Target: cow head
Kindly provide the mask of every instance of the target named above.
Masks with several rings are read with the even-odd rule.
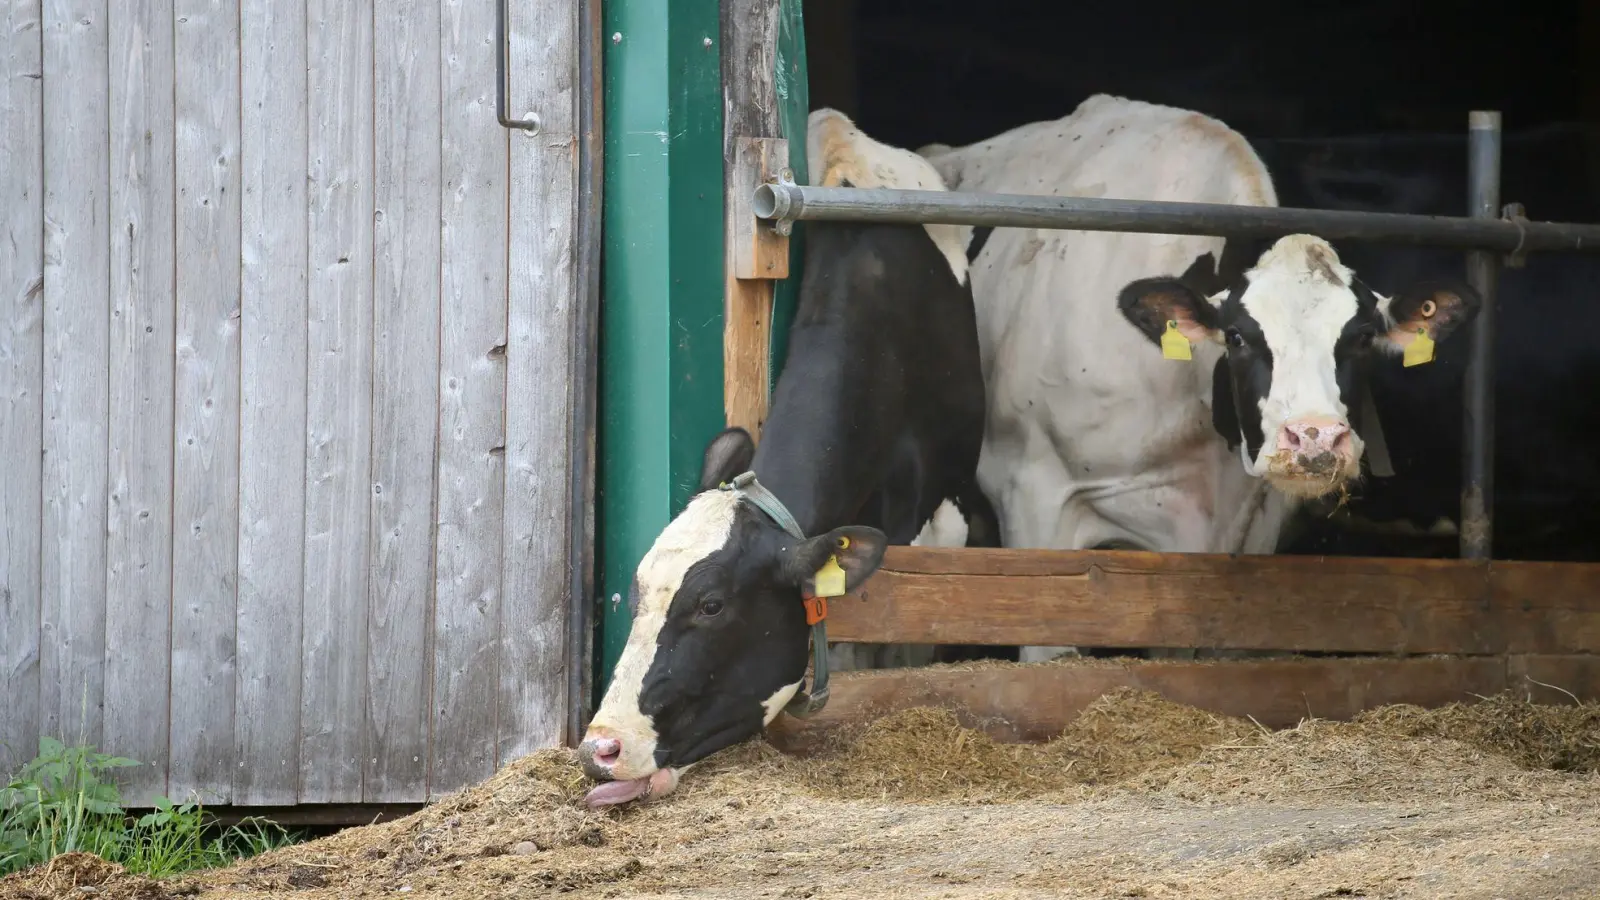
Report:
[[[1359,476],[1364,443],[1353,427],[1351,411],[1365,386],[1366,368],[1371,352],[1401,354],[1415,341],[1443,342],[1474,316],[1481,300],[1466,285],[1425,285],[1391,298],[1378,294],[1357,279],[1326,241],[1310,235],[1291,235],[1277,240],[1251,267],[1207,297],[1193,285],[1206,281],[1193,270],[1182,278],[1163,277],[1138,280],[1125,287],[1117,300],[1123,316],[1159,347],[1169,331],[1178,332],[1176,357],[1185,358],[1188,345],[1215,345],[1222,349],[1213,371],[1213,422],[1230,446],[1239,446],[1245,469],[1291,497],[1312,498],[1335,492]]]
[[[578,751],[585,774],[601,783],[587,797],[592,807],[670,793],[681,770],[711,754],[759,733],[797,692],[807,667],[810,632],[801,595],[813,589],[815,573],[833,555],[846,573],[846,590],[853,590],[879,568],[887,541],[883,533],[866,527],[842,527],[802,541],[792,537],[758,508],[732,491],[717,488],[748,469],[755,448],[748,432],[732,427],[713,440],[706,451],[699,493],[664,529],[639,564],[630,591],[631,631],[605,696]]]

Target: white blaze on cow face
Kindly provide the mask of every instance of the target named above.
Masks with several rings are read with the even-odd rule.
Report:
[[[635,583],[637,604],[627,642],[613,674],[612,681],[585,735],[585,743],[607,739],[621,742],[616,758],[599,760],[616,781],[650,777],[658,768],[655,758],[659,737],[655,725],[640,707],[645,678],[656,658],[659,638],[674,597],[691,567],[723,547],[731,536],[740,500],[730,491],[708,491],[694,497],[682,513],[670,522],[638,565]]]
[[[1237,302],[1257,327],[1271,357],[1270,388],[1264,397],[1254,398],[1263,439],[1252,459],[1245,450],[1245,468],[1291,496],[1321,496],[1357,477],[1364,443],[1351,427],[1348,407],[1339,382],[1337,346],[1349,325],[1363,314],[1352,287],[1354,274],[1340,263],[1331,245],[1310,235],[1292,235],[1279,240],[1246,275],[1247,286]]]

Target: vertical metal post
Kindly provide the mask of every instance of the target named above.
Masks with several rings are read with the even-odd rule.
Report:
[[[1472,251],[1467,254],[1467,280],[1483,301],[1475,320],[1463,391],[1463,462],[1461,499],[1460,556],[1465,559],[1492,559],[1494,447],[1494,405],[1493,350],[1495,331],[1495,307],[1500,259],[1492,251]],[[1474,218],[1496,219],[1500,205],[1502,125],[1499,111],[1472,111],[1469,116],[1469,162],[1468,171],[1469,215]]]

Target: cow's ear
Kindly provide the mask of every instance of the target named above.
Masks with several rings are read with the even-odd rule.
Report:
[[[876,529],[863,526],[844,526],[789,547],[785,552],[782,564],[784,580],[810,595],[816,593],[818,572],[833,558],[845,574],[845,591],[853,591],[875,573],[881,565],[887,543],[886,534]]]
[[[1189,343],[1222,342],[1218,309],[1208,300],[1180,279],[1168,277],[1134,280],[1119,293],[1118,306],[1124,318],[1159,347],[1163,336],[1171,324]]]
[[[739,427],[729,427],[716,436],[708,445],[703,458],[703,466],[699,489],[704,491],[713,489],[747,471],[755,451],[755,444],[748,432]]]
[[[1379,307],[1385,315],[1388,331],[1375,342],[1391,352],[1402,352],[1423,334],[1435,344],[1442,343],[1474,317],[1481,305],[1481,297],[1469,286],[1458,283],[1424,283],[1403,294],[1379,300]]]

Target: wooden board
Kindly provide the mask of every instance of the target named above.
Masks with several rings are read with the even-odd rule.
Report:
[[[488,112],[494,106],[495,46],[480,37],[493,32],[495,12],[491,4],[446,0],[443,41],[442,176],[445,187],[441,222],[442,284],[437,525],[435,566],[434,647],[430,799],[474,784],[495,772],[496,703],[486,701],[497,696],[500,625],[506,387],[507,196],[508,134]]]
[[[1600,655],[1513,655],[1507,659],[1507,688],[1539,703],[1562,704],[1600,699]]]
[[[309,260],[307,373],[306,528],[302,684],[301,802],[359,802],[362,798],[364,720],[366,716],[368,549],[370,545],[373,261],[373,11],[342,0],[309,0],[307,7],[308,60]]]
[[[993,550],[892,547],[882,568],[853,597],[835,601],[830,608],[829,638],[838,641],[1114,647],[1180,647],[1414,653],[1581,653],[1600,649],[1600,565],[1439,560],[1161,554],[1124,551]]]
[[[769,223],[756,219],[753,209],[753,196],[757,187],[784,176],[789,166],[788,142],[783,138],[736,136],[734,140],[734,156],[727,163],[730,167],[727,192],[729,240],[727,251],[732,264],[734,278],[738,280],[756,279],[775,280],[786,279],[790,273],[788,236],[780,235]]]
[[[101,743],[103,725],[109,395],[106,369],[109,358],[109,54],[106,0],[47,0],[43,7],[44,256],[43,459],[42,585],[40,693],[41,731],[72,743]]]
[[[502,594],[497,753],[499,763],[563,742],[568,704],[566,657],[572,515],[570,478],[572,343],[574,318],[578,313],[576,271],[577,177],[576,93],[577,5],[569,0],[536,0],[511,9],[507,25],[513,88],[508,97],[512,117],[535,111],[542,123],[539,133],[510,133],[510,228]]]
[[[739,166],[740,138],[783,138],[774,80],[774,61],[780,5],[779,0],[723,0],[721,46],[724,101],[724,215],[725,255],[724,394],[727,425],[743,427],[758,439],[767,414],[769,386],[769,350],[774,283],[770,277],[740,278],[740,268],[765,270],[766,262],[775,258],[771,241],[747,241],[736,212],[744,207],[736,196],[749,188]],[[761,157],[754,146],[746,144],[746,154]],[[787,241],[782,250],[786,267]]]
[[[306,22],[304,5],[273,0],[244,0],[240,13],[241,87],[241,347],[240,500],[235,739],[238,764],[234,781],[234,803],[256,805],[289,804],[297,800],[300,763],[302,589],[305,573],[306,391],[295,373],[307,372],[307,241]]]
[[[170,0],[145,3],[112,3],[109,8],[110,53],[111,263],[109,474],[106,618],[105,732],[119,754],[144,764],[125,773],[122,794],[127,805],[145,805],[167,790],[169,738],[169,625],[172,590],[172,540],[175,257],[173,4]]]
[[[0,772],[12,772],[36,751],[39,719],[40,511],[43,450],[43,203],[44,181],[42,118],[42,50],[39,0],[14,0],[0,7],[0,174],[0,246],[7,247],[6,266],[0,266],[0,638],[0,696],[7,698],[7,713],[0,718]]]
[[[385,802],[426,796],[432,651],[433,540],[440,334],[440,7],[437,0],[378,0],[375,9],[374,122],[375,126],[374,317],[372,532],[366,691],[364,802]]]
[[[240,125],[238,0],[175,0],[173,32],[177,57],[175,94],[177,320],[174,426],[174,543],[172,625],[171,779],[212,803],[230,803],[235,770],[235,655],[238,587],[240,227],[239,129]]]
[[[1006,742],[1042,742],[1058,735],[1086,706],[1109,691],[1123,687],[1154,691],[1174,701],[1231,716],[1251,716],[1268,728],[1287,727],[1311,717],[1344,721],[1364,709],[1401,702],[1433,707],[1495,694],[1508,685],[1506,658],[1481,658],[1343,659],[1301,659],[1205,662],[1132,662],[1092,661],[962,668],[957,666],[841,673],[832,678],[830,702],[818,715],[804,721],[781,715],[768,730],[773,743],[788,751],[804,751],[839,726],[869,721],[891,711],[920,706],[948,707],[965,724]]]

